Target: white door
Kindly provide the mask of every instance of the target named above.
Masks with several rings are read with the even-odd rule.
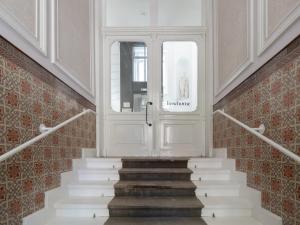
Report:
[[[156,35],[145,36],[107,36],[104,44],[106,48],[104,54],[106,59],[104,63],[105,67],[105,79],[104,83],[105,105],[104,152],[106,156],[200,156],[205,154],[205,67],[205,41],[204,36],[192,35]]]

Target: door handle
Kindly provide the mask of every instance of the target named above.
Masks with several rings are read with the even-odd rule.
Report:
[[[154,104],[151,102],[147,102],[146,105],[146,123],[150,128],[152,125],[152,123],[149,123],[148,120],[148,108],[149,104],[151,106]]]

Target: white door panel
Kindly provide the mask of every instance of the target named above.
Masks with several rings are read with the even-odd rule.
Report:
[[[205,37],[200,35],[162,35],[156,33],[148,36],[135,36],[117,35],[107,36],[104,43],[105,51],[104,71],[105,75],[104,86],[105,106],[104,151],[106,156],[193,156],[205,156],[205,46]],[[148,106],[148,121],[150,125],[146,124],[146,104],[150,100],[153,104]],[[124,87],[124,82],[129,84]]]
[[[163,156],[200,156],[205,154],[204,150],[204,142],[203,141],[204,137],[205,129],[202,128],[203,124],[199,121],[162,121],[160,131],[161,129],[161,146],[160,155]]]
[[[109,148],[107,154],[110,156],[149,156],[148,150],[149,146],[148,133],[148,126],[145,125],[144,121],[136,122],[138,121],[116,121],[109,123]]]

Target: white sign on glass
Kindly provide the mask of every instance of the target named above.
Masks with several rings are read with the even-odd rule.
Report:
[[[163,71],[162,76],[162,107],[164,111],[173,112],[191,112],[196,111],[197,107],[198,92],[197,88],[198,78],[198,50],[196,42],[184,41],[169,41],[163,43],[162,50],[163,53],[162,62]]]

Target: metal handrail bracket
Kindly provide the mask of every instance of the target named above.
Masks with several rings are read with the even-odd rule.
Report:
[[[263,135],[264,131],[265,131],[265,127],[262,123],[259,128],[252,128],[243,123],[235,118],[224,112],[226,111],[223,110],[216,110],[213,114],[219,113],[220,114],[226,117],[235,123],[256,136],[272,146],[276,149],[280,151],[282,153],[294,160],[298,163],[300,164],[300,157],[296,154],[284,147],[275,142],[269,138]]]
[[[39,129],[41,133],[41,134],[26,142],[20,145],[4,154],[0,156],[0,162],[1,162],[9,158],[25,149],[31,145],[35,143],[44,138],[50,134],[56,131],[65,126],[71,122],[79,118],[84,115],[89,113],[93,113],[96,114],[96,112],[90,109],[87,109],[82,112],[65,121],[54,127],[50,128],[49,128],[42,124],[40,125]]]

